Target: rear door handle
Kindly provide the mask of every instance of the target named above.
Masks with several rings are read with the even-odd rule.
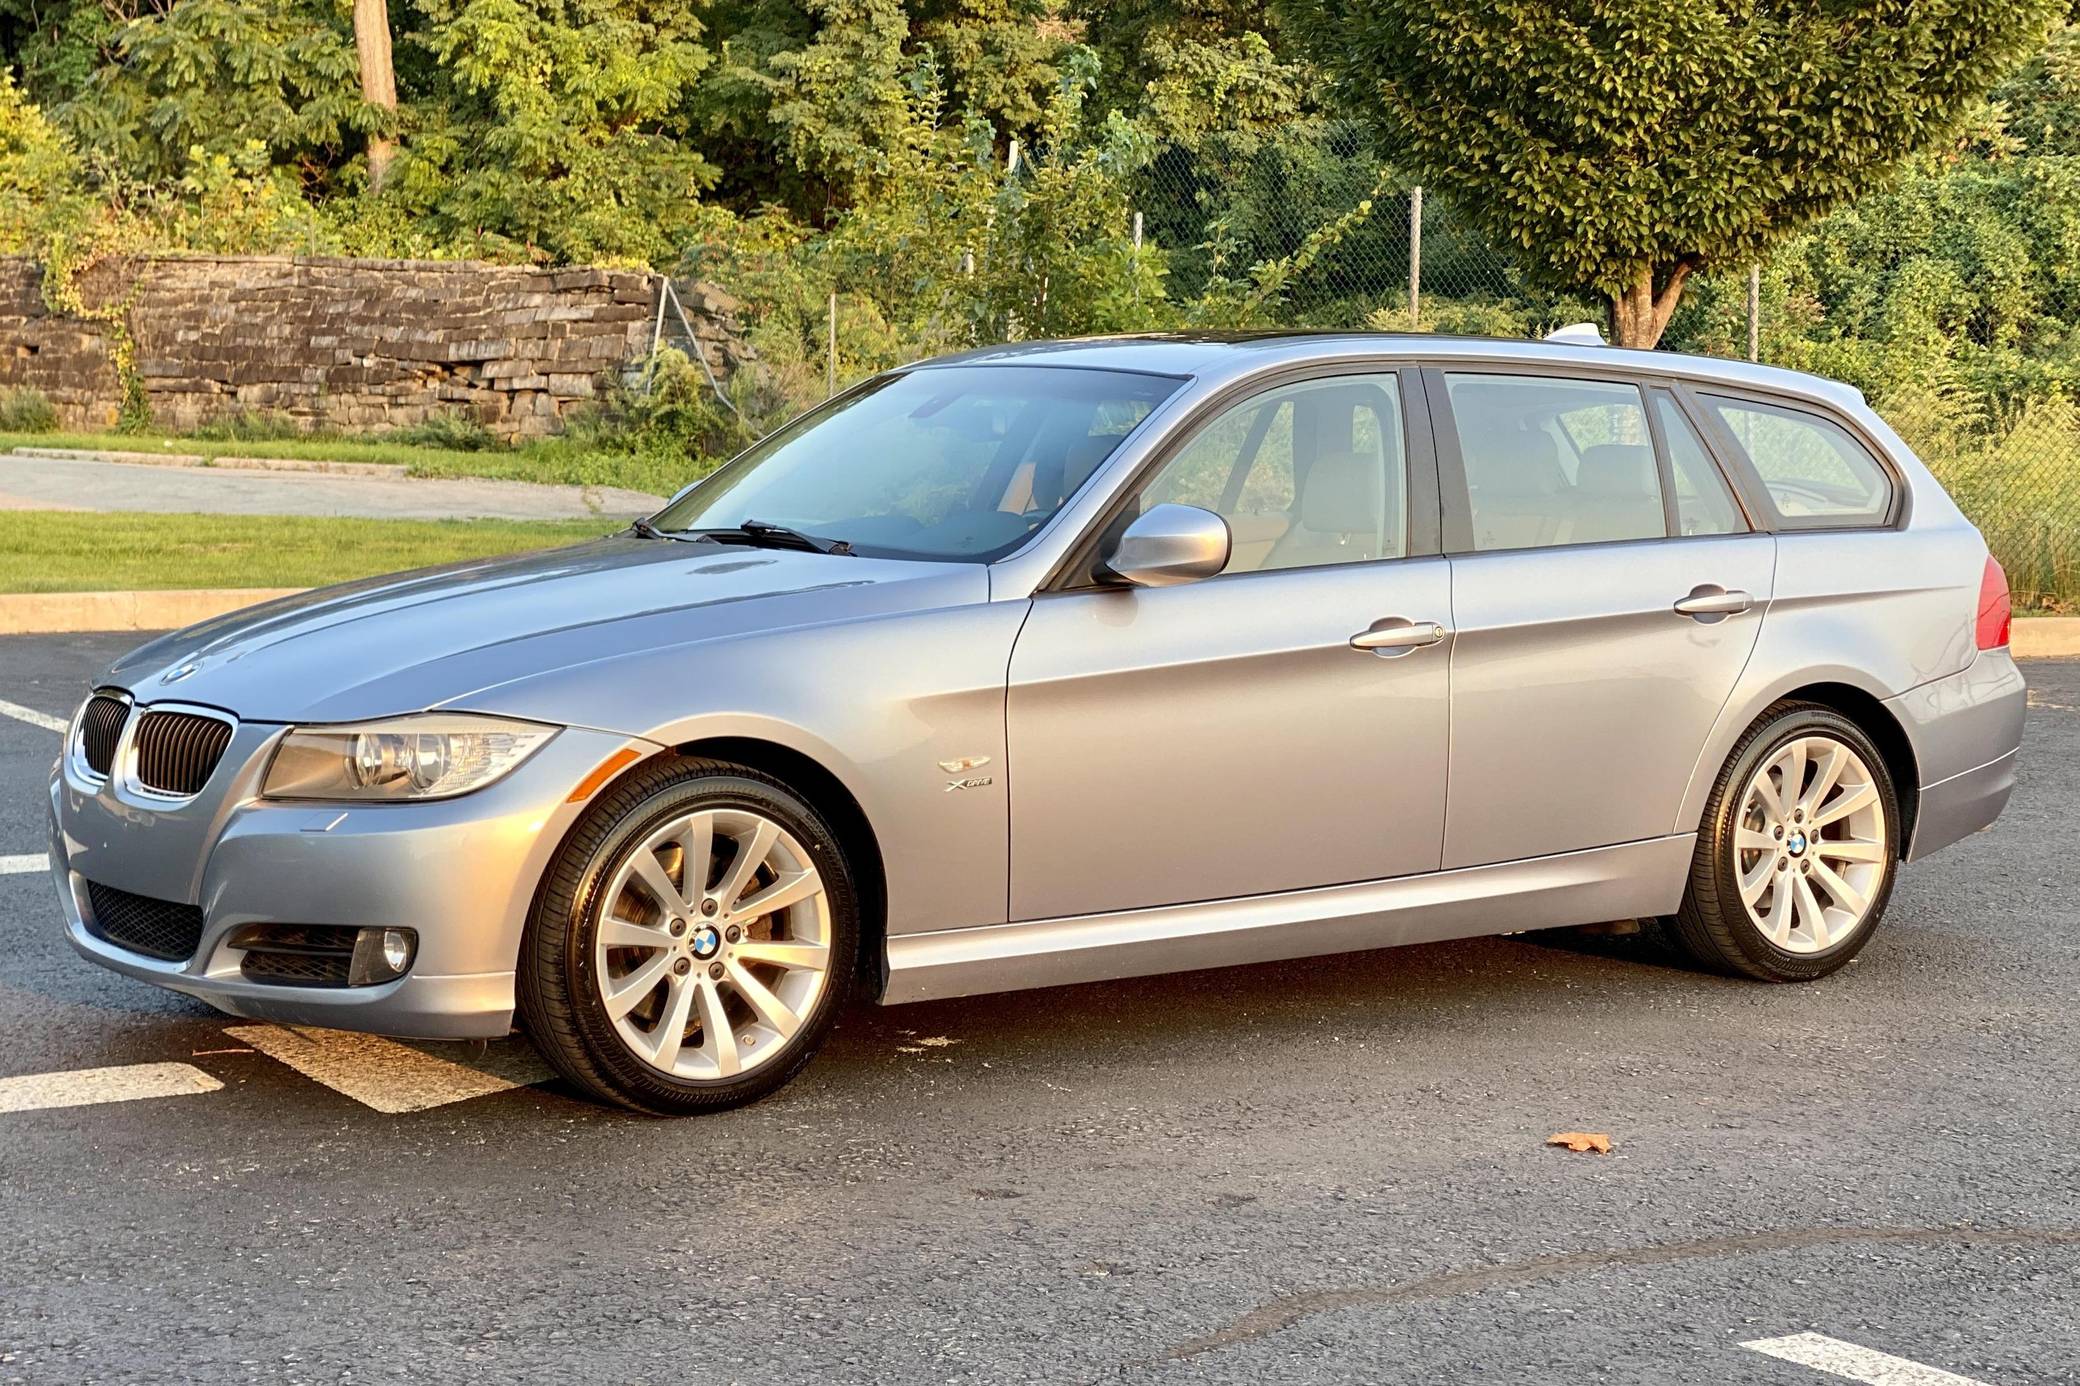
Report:
[[[1447,633],[1445,627],[1435,621],[1411,622],[1403,617],[1382,618],[1349,639],[1352,648],[1391,655],[1439,643]]]
[[[1693,617],[1724,616],[1743,613],[1753,606],[1752,597],[1745,591],[1724,589],[1713,584],[1704,584],[1697,587],[1688,595],[1672,604],[1676,613]]]

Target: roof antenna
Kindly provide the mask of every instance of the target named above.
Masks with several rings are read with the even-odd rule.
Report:
[[[1559,343],[1603,346],[1608,345],[1598,326],[1594,322],[1583,321],[1561,327],[1547,334],[1544,340]]]

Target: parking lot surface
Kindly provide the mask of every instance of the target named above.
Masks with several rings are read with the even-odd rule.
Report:
[[[1884,927],[1859,961],[1819,984],[1772,988],[1686,969],[1657,936],[1525,935],[909,1007],[855,1009],[804,1076],[771,1100],[722,1116],[668,1123],[602,1110],[545,1081],[521,1039],[485,1046],[406,1046],[250,1025],[85,964],[64,943],[46,875],[43,793],[59,737],[32,717],[66,718],[103,661],[143,636],[0,638],[0,976],[0,1381],[521,1379],[706,1382],[1360,1380],[1377,1382],[2080,1383],[2080,663],[2035,662],[2021,788],[1997,827],[1903,872]],[[1608,1133],[1611,1154],[1575,1154],[1543,1144],[1561,1130]]]

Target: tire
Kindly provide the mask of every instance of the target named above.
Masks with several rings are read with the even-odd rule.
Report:
[[[823,816],[779,780],[750,767],[671,757],[626,777],[594,802],[545,871],[523,938],[517,977],[522,1026],[556,1071],[594,1098],[654,1115],[684,1115],[729,1108],[764,1097],[787,1082],[814,1056],[851,991],[860,934],[858,898],[844,850]],[[688,890],[689,865],[705,844],[708,864],[698,889]]]
[[[1770,707],[1735,745],[1710,795],[1698,835],[1688,885],[1679,913],[1667,922],[1673,938],[1695,961],[1712,970],[1772,982],[1810,981],[1841,968],[1864,947],[1882,918],[1896,874],[1901,817],[1895,788],[1882,753],[1858,724],[1827,707],[1786,700]],[[1787,805],[1780,790],[1795,768],[1802,792]],[[1846,751],[1854,759],[1836,763],[1828,747]],[[1836,775],[1831,788],[1821,789],[1830,768]]]

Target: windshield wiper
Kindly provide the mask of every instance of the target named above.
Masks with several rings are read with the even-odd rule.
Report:
[[[720,543],[736,543],[756,547],[783,548],[837,555],[849,555],[853,552],[849,541],[827,539],[809,535],[789,527],[747,517],[735,527],[722,529],[705,529],[693,532],[693,537]]]
[[[637,516],[628,527],[628,531],[644,539],[679,539],[683,540],[683,536],[669,534],[659,529],[646,518]]]

